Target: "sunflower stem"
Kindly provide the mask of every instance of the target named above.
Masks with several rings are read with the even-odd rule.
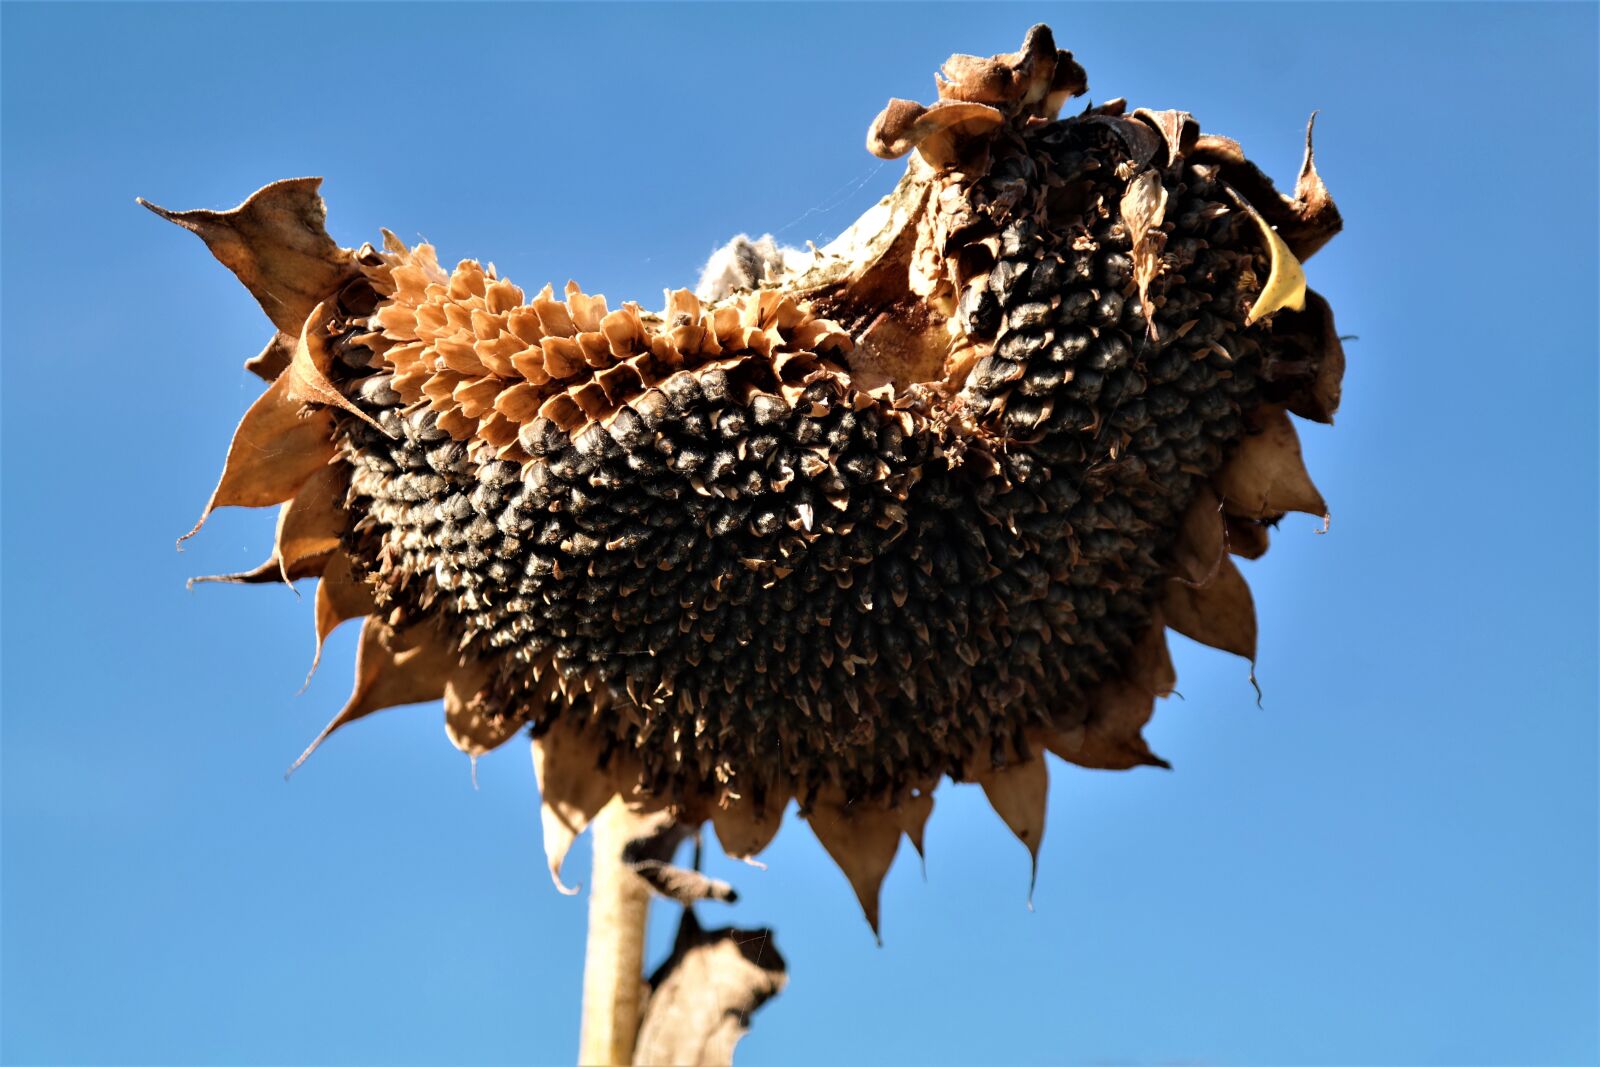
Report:
[[[623,863],[622,849],[634,835],[638,819],[619,798],[614,798],[592,823],[593,848],[579,1056],[581,1065],[631,1065],[644,997],[643,955],[650,900],[649,886]]]

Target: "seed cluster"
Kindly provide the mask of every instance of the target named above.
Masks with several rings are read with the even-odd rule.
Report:
[[[356,514],[364,515],[352,548],[391,583],[389,600],[419,614],[441,610],[470,653],[526,667],[550,658],[615,744],[641,760],[645,790],[680,797],[729,786],[758,799],[778,787],[893,798],[946,774],[963,778],[1028,757],[1029,727],[1071,728],[1092,713],[1083,694],[1112,673],[1148,624],[1162,589],[1178,517],[1239,436],[1264,353],[1242,324],[1265,264],[1249,218],[1229,202],[1212,168],[1171,157],[1160,172],[1168,203],[1163,269],[1145,295],[1137,290],[1130,233],[1116,209],[1143,140],[1114,124],[1137,122],[1095,115],[999,138],[988,171],[964,190],[967,244],[989,235],[994,260],[968,272],[958,309],[966,333],[989,348],[958,389],[862,394],[843,365],[818,355],[786,390],[769,355],[728,346],[601,410],[567,419],[549,398],[572,394],[544,380],[540,411],[491,443],[517,442],[509,459],[488,452],[422,384],[451,368],[392,360],[352,390],[385,433],[352,418],[342,422]],[[471,323],[450,301],[486,297],[482,286],[433,281],[437,323]],[[501,670],[506,709],[518,707],[519,673]],[[580,714],[558,700],[531,715]],[[416,321],[385,304],[374,319]]]

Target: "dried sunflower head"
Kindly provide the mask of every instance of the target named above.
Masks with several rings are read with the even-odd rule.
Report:
[[[314,605],[318,644],[344,620],[362,618],[354,694],[319,737],[381,708],[443,698],[450,740],[475,757],[530,729],[553,876],[574,838],[613,796],[693,825],[707,820],[732,856],[761,852],[793,798],[877,925],[877,891],[904,834],[918,847],[941,778],[979,782],[1004,822],[1036,853],[1045,824],[1046,752],[1089,768],[1164,766],[1140,736],[1156,699],[1173,689],[1165,628],[1251,659],[1256,635],[1250,592],[1229,556],[1257,557],[1285,511],[1326,512],[1302,465],[1290,414],[1327,422],[1337,406],[1343,359],[1327,303],[1307,289],[1301,265],[1341,224],[1308,151],[1292,196],[1281,196],[1231,139],[1205,134],[1186,112],[1127,111],[1120,100],[1057,120],[1063,101],[1085,91],[1084,71],[1038,26],[1014,55],[950,58],[931,107],[894,99],[870,126],[869,150],[911,160],[899,188],[829,247],[807,257],[758,256],[749,288],[669,292],[659,313],[566,287],[531,294],[471,259],[446,270],[430,245],[339,248],[326,233],[318,178],[275,182],[230,212],[156,212],[197,233],[258,298],[278,332],[249,366],[270,384],[243,419],[207,510],[282,504],[272,559],[234,582],[320,580]]]

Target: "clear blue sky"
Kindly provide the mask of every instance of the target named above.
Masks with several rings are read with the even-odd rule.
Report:
[[[210,492],[234,423],[262,386],[239,368],[271,332],[262,314],[198,242],[134,206],[136,194],[176,208],[229,206],[271,179],[321,173],[334,236],[354,246],[386,226],[534,285],[566,281],[652,305],[736,230],[823,241],[890,188],[899,171],[862,150],[865,127],[889,96],[930,99],[935,68],[949,53],[1011,50],[1031,22],[1048,20],[1089,71],[1094,98],[1192,110],[1208,130],[1235,135],[1271,174],[1292,181],[1307,113],[1319,107],[1319,160],[1349,227],[1308,269],[1354,341],[1339,426],[1302,429],[1308,460],[1335,512],[1331,534],[1291,517],[1263,561],[1246,565],[1262,621],[1259,710],[1241,661],[1174,639],[1182,694],[1159,709],[1150,738],[1177,770],[1106,774],[1056,766],[1034,912],[1026,909],[1028,859],[971,786],[939,791],[925,880],[905,854],[885,885],[884,947],[876,948],[843,878],[792,820],[757,871],[712,859],[745,899],[705,920],[774,925],[793,978],[741,1048],[741,1063],[1594,1063],[1597,1047],[1596,9],[1593,5],[1061,7],[5,6],[3,12],[3,1059],[8,1063],[569,1063],[575,1054],[584,909],[548,885],[526,747],[512,743],[482,762],[476,792],[434,709],[393,711],[342,733],[286,785],[281,772],[345,695],[355,634],[342,631],[308,693],[295,697],[312,649],[310,603],[281,588],[183,587],[186,576],[251,567],[271,542],[271,511],[219,513],[181,555],[172,549]]]

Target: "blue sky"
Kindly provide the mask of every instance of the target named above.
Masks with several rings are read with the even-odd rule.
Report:
[[[5,6],[3,10],[3,999],[0,1056],[6,1063],[568,1063],[575,1056],[584,913],[544,875],[532,772],[520,742],[481,761],[476,790],[432,709],[395,710],[343,732],[286,785],[280,773],[344,697],[355,634],[341,631],[308,693],[295,697],[311,652],[310,602],[281,588],[184,587],[185,577],[254,566],[270,546],[271,511],[220,513],[181,555],[172,549],[211,489],[234,423],[261,386],[239,368],[271,331],[251,299],[197,242],[134,206],[136,194],[175,208],[230,206],[270,179],[321,173],[334,237],[355,246],[387,226],[536,287],[549,279],[652,305],[734,231],[825,241],[891,187],[900,170],[863,151],[865,126],[889,96],[931,99],[933,70],[949,53],[1014,49],[1030,23],[1047,20],[1088,69],[1093,97],[1192,110],[1207,130],[1236,136],[1270,174],[1292,181],[1306,115],[1319,107],[1318,156],[1348,227],[1307,269],[1354,340],[1338,428],[1301,427],[1308,462],[1335,513],[1330,534],[1291,517],[1263,561],[1245,564],[1261,617],[1260,710],[1242,662],[1174,638],[1182,699],[1161,706],[1149,736],[1177,770],[1107,774],[1056,766],[1034,911],[1027,910],[1028,858],[971,786],[942,788],[928,835],[927,881],[905,854],[884,888],[884,947],[876,948],[843,878],[792,819],[757,871],[712,857],[744,899],[706,922],[773,925],[793,978],[741,1047],[741,1063],[1595,1063],[1597,1039],[1596,9],[1593,5],[781,6]],[[664,911],[651,934],[658,955],[671,937]]]

